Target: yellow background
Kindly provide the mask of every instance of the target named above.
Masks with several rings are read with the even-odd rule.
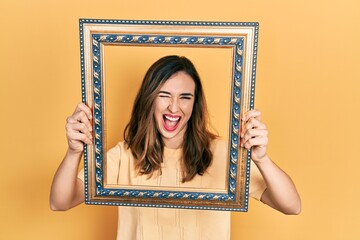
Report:
[[[169,20],[260,21],[259,50],[255,103],[256,108],[261,109],[270,133],[269,155],[292,176],[302,197],[303,210],[300,216],[285,216],[256,201],[251,201],[248,213],[232,213],[232,239],[360,239],[359,149],[360,85],[359,63],[360,49],[360,4],[358,0],[329,1],[280,1],[232,0],[219,2],[186,0],[180,1],[90,1],[9,0],[0,2],[0,48],[1,156],[0,239],[114,239],[116,231],[116,208],[83,205],[66,212],[50,212],[48,201],[49,191],[53,175],[63,156],[67,146],[64,127],[66,117],[71,114],[76,104],[81,101],[78,18],[95,18]]]

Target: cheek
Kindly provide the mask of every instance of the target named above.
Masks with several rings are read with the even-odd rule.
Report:
[[[165,106],[165,105],[164,101],[161,101],[161,99],[157,99],[154,103],[154,110],[155,114],[160,114],[163,110]]]
[[[156,100],[154,103],[154,117],[156,122],[158,122],[158,120],[161,116],[160,106],[158,102]]]
[[[189,118],[191,117],[193,110],[193,106],[194,104],[193,103],[186,105],[184,108],[184,114]]]

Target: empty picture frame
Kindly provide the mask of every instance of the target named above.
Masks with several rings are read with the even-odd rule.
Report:
[[[81,76],[82,82],[82,100],[93,110],[93,122],[94,144],[85,146],[84,160],[85,204],[120,206],[153,207],[235,211],[247,211],[248,206],[250,171],[250,152],[239,146],[242,123],[240,119],[241,114],[253,108],[258,37],[258,22],[214,22],[119,20],[97,19],[80,19]],[[148,67],[159,58],[166,55],[183,55],[192,60],[198,71],[202,80],[211,120],[215,130],[226,142],[224,172],[221,186],[186,186],[128,185],[107,182],[107,159],[106,152],[121,138],[123,129],[130,117],[134,97]]]

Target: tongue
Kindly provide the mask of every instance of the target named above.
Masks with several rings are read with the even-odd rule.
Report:
[[[176,126],[177,122],[178,121],[172,121],[165,119],[165,124],[167,128],[172,128]]]

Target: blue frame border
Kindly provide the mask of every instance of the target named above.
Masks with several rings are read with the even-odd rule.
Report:
[[[241,123],[240,119],[242,92],[242,84],[243,76],[242,71],[244,63],[243,55],[244,49],[244,37],[240,36],[169,35],[125,34],[93,33],[91,37],[91,50],[93,75],[92,80],[94,88],[93,92],[94,112],[94,129],[95,141],[94,145],[95,167],[95,186],[96,196],[113,197],[118,201],[90,200],[89,195],[89,173],[88,150],[86,144],[84,150],[85,192],[85,203],[100,205],[115,205],[149,207],[181,208],[215,210],[240,211],[247,211],[248,207],[250,168],[250,152],[247,152],[246,161],[245,193],[243,207],[238,206],[238,198],[236,193],[239,189],[239,184],[237,180],[239,173],[238,165],[239,159],[239,135]],[[102,91],[102,79],[101,44],[135,45],[188,46],[201,47],[199,46],[216,47],[224,46],[232,47],[234,52],[232,88],[231,121],[229,155],[230,159],[229,164],[228,193],[183,192],[154,190],[135,190],[112,188],[104,188],[103,160],[104,150],[103,146]],[[258,32],[258,23],[250,22],[201,22],[179,21],[162,21],[132,20],[80,19],[80,44],[81,66],[82,96],[82,101],[86,103],[86,97],[84,46],[84,24],[123,24],[199,26],[246,26],[255,28],[250,96],[250,109],[254,108],[254,94],[255,86]],[[204,204],[197,206],[177,204],[176,200],[184,200],[188,202],[201,200]],[[142,203],[141,199],[158,199],[160,203]],[[230,207],[217,206],[213,202],[223,202]],[[162,200],[175,201],[169,204],[161,204]],[[136,201],[125,201],[121,202],[120,199],[131,199]]]

